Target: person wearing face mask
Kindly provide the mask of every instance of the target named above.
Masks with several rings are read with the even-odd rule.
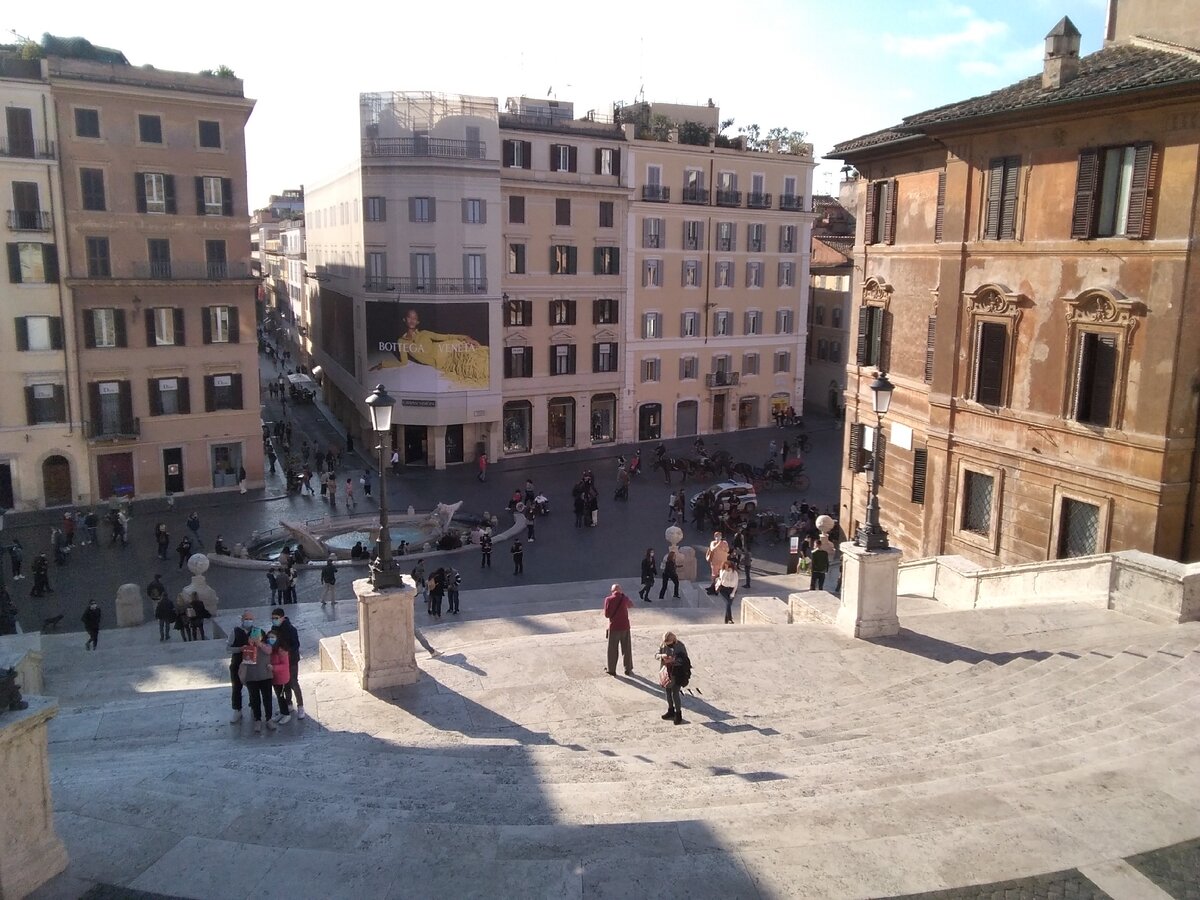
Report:
[[[300,655],[299,637],[296,629],[280,606],[272,609],[271,618],[272,625],[278,636],[278,645],[287,651],[290,675],[286,688],[289,701],[296,706],[296,717],[302,720],[306,717],[302,692],[298,683],[298,666]]]
[[[239,668],[239,677],[248,690],[251,710],[253,716],[255,733],[262,733],[264,719],[268,730],[275,730],[277,726],[272,718],[273,708],[271,655],[272,648],[266,641],[264,633],[260,628],[255,627],[250,630],[247,642],[242,649],[242,662]]]
[[[248,641],[250,632],[254,625],[253,614],[248,610],[243,612],[239,624],[234,627],[227,642],[227,648],[231,650],[230,670],[232,710],[231,724],[239,723],[242,719],[243,699],[243,683],[240,677],[240,667],[243,660],[243,649]]]
[[[272,628],[267,634],[267,643],[271,648],[271,661],[272,683],[279,711],[276,720],[279,724],[286,724],[291,720],[290,705],[287,688],[291,677],[289,661],[290,653],[280,645],[278,628]]]

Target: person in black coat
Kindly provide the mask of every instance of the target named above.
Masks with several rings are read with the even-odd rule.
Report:
[[[92,599],[83,614],[81,619],[89,636],[88,640],[85,644],[85,649],[90,650],[96,649],[100,627],[102,612],[96,600]]]
[[[648,548],[641,562],[641,587],[639,593],[640,598],[646,602],[652,602],[649,594],[653,587],[658,571],[654,552],[652,548]]]
[[[33,559],[32,568],[34,580],[30,594],[34,597],[40,597],[47,593],[55,593],[48,580],[49,566],[49,560],[45,553],[40,553]]]

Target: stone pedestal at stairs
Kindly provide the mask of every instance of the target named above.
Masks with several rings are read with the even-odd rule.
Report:
[[[65,869],[68,861],[66,848],[55,832],[50,788],[47,731],[48,721],[59,711],[55,701],[47,697],[25,696],[29,705],[27,710],[0,712],[0,757],[5,763],[0,769],[0,898],[22,898]]]
[[[360,673],[362,690],[373,691],[395,686],[415,683],[420,675],[415,658],[414,617],[415,589],[407,584],[397,588],[377,591],[367,578],[353,581],[353,588],[358,601],[359,640],[361,665]]]
[[[850,542],[840,545],[842,557],[842,580],[841,601],[836,620],[837,627],[845,633],[856,638],[872,638],[897,634],[899,630],[897,611],[898,566],[902,555],[898,549],[868,551]]]
[[[119,586],[116,597],[116,623],[118,627],[129,627],[141,625],[145,622],[144,608],[141,589],[137,584],[127,583]]]

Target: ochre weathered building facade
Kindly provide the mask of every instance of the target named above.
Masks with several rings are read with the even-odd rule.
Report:
[[[1115,3],[1105,48],[1080,60],[1078,33],[1066,18],[1048,36],[1044,72],[999,91],[909,117],[896,127],[843,143],[833,152],[860,172],[852,328],[858,343],[849,353],[842,515],[848,532],[863,515],[875,444],[869,385],[876,370],[886,370],[897,389],[885,426],[880,512],[893,544],[912,557],[959,553],[983,565],[1012,564],[1130,548],[1186,561],[1200,558],[1196,488],[1200,343],[1200,257],[1192,244],[1200,210],[1200,51],[1121,33]]]

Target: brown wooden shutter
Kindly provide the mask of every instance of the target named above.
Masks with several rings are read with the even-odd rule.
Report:
[[[576,319],[577,312],[576,311],[576,300],[567,300],[567,325],[573,325],[577,324]]]
[[[139,172],[135,172],[135,184],[136,206],[138,213],[144,213],[147,211],[147,203],[145,183],[145,173]]]
[[[862,449],[862,432],[863,426],[858,423],[852,423],[850,427],[849,438],[848,466],[851,473],[856,473],[862,471],[861,463]]]
[[[859,367],[867,365],[868,344],[871,319],[871,307],[859,306],[859,312],[856,363]]]
[[[578,148],[572,144],[569,148],[569,163],[568,172],[575,173],[578,169]]]
[[[120,348],[127,347],[127,339],[125,309],[114,309],[114,316],[116,343],[116,346]]]
[[[881,371],[886,372],[890,371],[890,355],[893,315],[890,311],[877,307],[878,349],[875,355],[876,364]]]
[[[556,345],[549,345],[549,374],[553,376],[553,375],[557,374],[556,367]]]
[[[621,175],[621,152],[620,148],[613,148],[612,171],[612,175],[618,177]]]
[[[215,408],[215,399],[214,376],[208,375],[204,377],[204,386],[205,408],[206,412],[212,412]]]
[[[1007,327],[1000,323],[980,322],[978,328],[975,368],[975,400],[983,405],[996,406],[1003,405],[1004,362],[1007,339]]]
[[[202,342],[207,345],[212,343],[211,310],[210,306],[201,308],[202,322]]]
[[[945,212],[947,173],[943,170],[938,176],[935,220],[934,235],[935,242],[939,242],[943,241]]]
[[[620,247],[613,247],[608,248],[610,253],[610,262],[611,266],[609,272],[606,274],[611,274],[615,275],[620,274]]]
[[[20,251],[17,243],[9,243],[7,246],[7,255],[9,271],[9,279],[11,283],[17,284],[22,283],[22,275],[20,259]]]
[[[95,348],[96,344],[94,314],[92,309],[84,309],[82,315],[82,320],[84,336],[84,343],[86,348]]]
[[[593,343],[593,372],[597,373],[601,371],[600,366],[600,343]]]
[[[131,382],[125,380],[118,382],[119,390],[118,394],[121,429],[122,434],[131,434],[135,433],[132,409]]]
[[[184,310],[176,307],[173,311],[174,322],[175,340],[175,346],[186,346],[185,331],[185,323]]]
[[[27,425],[32,426],[37,424],[36,413],[36,403],[33,386],[27,386],[24,388],[27,417]]]
[[[567,270],[568,274],[577,274],[577,249],[574,245],[567,248]]]
[[[163,176],[164,186],[165,208],[167,214],[177,214],[175,187],[175,179],[173,175],[166,174]]]
[[[221,178],[221,185],[222,209],[222,216],[231,217],[234,215],[234,202],[233,181],[229,178]]]
[[[864,243],[868,245],[875,243],[875,223],[880,184],[873,183],[868,185],[866,193],[866,200],[864,232]]]
[[[925,500],[926,477],[928,460],[928,452],[926,448],[914,448],[912,483],[911,488],[911,502],[923,505]]]
[[[503,377],[508,378],[512,378],[512,365],[513,357],[512,348],[504,348],[503,359]]]
[[[60,384],[53,385],[54,399],[54,411],[55,421],[64,423],[67,419],[66,410],[66,399],[64,386]]]
[[[1134,239],[1144,239],[1150,236],[1152,228],[1154,190],[1157,180],[1159,160],[1153,144],[1147,142],[1135,145],[1134,163],[1130,187],[1130,195],[1125,227],[1125,236]]]
[[[514,151],[515,145],[513,141],[509,140],[505,140],[502,145],[503,149],[503,154],[502,165],[506,168],[510,168],[514,166],[515,160],[515,155]]]
[[[240,343],[240,319],[238,306],[228,306],[229,324],[229,343]]]
[[[181,377],[176,380],[178,385],[177,392],[177,401],[180,414],[188,414],[191,412],[190,399],[190,387],[189,378],[185,377]]]
[[[206,208],[204,184],[204,180],[203,176],[196,176],[194,180],[195,186],[196,210],[196,215],[203,216],[206,214]]]
[[[100,386],[99,382],[89,382],[88,387],[89,411],[92,426],[88,433],[92,435],[100,434],[101,412],[101,405]]]
[[[1004,239],[1013,239],[1015,235],[1015,222],[1017,206],[1018,188],[1018,181],[1020,170],[1020,156],[1014,156],[1005,158],[1004,165],[1004,172],[1003,195],[1001,206],[1001,217],[999,238]]]
[[[149,378],[147,382],[150,416],[159,416],[163,414],[161,395],[158,378]]]
[[[571,343],[568,347],[568,358],[567,365],[569,374],[576,374],[576,345]]]
[[[595,159],[594,168],[594,174],[601,175],[602,163],[602,149],[598,147],[594,152]]]
[[[152,348],[156,346],[156,314],[154,309],[152,308],[144,310],[143,314],[145,329],[146,348]]]
[[[885,216],[885,242],[890,245],[895,243],[896,234],[898,199],[898,179],[892,179],[887,185],[886,191],[887,197],[887,206]]]
[[[549,150],[549,165],[550,171],[554,172],[559,171],[560,154],[559,149],[560,145],[556,144],[551,144]]]
[[[15,317],[15,323],[16,345],[18,351],[29,351],[27,319],[24,317]]]
[[[1000,235],[1001,203],[1003,195],[1004,177],[1004,158],[994,158],[989,165],[986,216],[984,234],[985,239],[998,239]]]
[[[243,392],[243,377],[240,373],[231,375],[232,408],[239,410],[244,409]]]
[[[523,152],[522,155],[522,168],[527,169],[531,169],[532,143],[529,141],[522,141],[521,143]]]
[[[1077,170],[1077,178],[1070,236],[1074,239],[1086,239],[1092,237],[1095,228],[1096,196],[1099,174],[1099,151],[1094,148],[1087,148],[1080,151]]]
[[[927,318],[927,339],[925,351],[924,372],[923,380],[927,384],[931,384],[933,378],[934,360],[936,345],[936,316],[931,316]]]

